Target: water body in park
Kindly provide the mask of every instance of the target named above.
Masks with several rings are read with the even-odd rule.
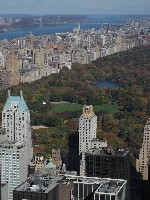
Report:
[[[119,84],[112,82],[104,80],[105,81],[101,81],[94,83],[91,84],[95,87],[101,88],[105,88],[112,89],[110,88],[114,89],[118,89],[119,88]]]

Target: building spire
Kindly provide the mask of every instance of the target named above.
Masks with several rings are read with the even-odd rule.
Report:
[[[10,97],[10,92],[12,91],[8,90],[8,97]]]
[[[21,89],[20,94],[20,98],[23,98],[23,94]]]

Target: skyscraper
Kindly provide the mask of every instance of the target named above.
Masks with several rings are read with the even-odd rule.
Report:
[[[149,119],[146,124],[144,128],[144,132],[143,139],[142,147],[140,149],[139,159],[136,159],[136,168],[137,172],[140,172],[143,180],[148,180],[148,161],[150,149],[150,119]]]
[[[127,185],[128,199],[131,199],[129,198],[130,194],[130,156],[129,151],[125,151],[124,149],[120,149],[100,148],[93,148],[86,152],[85,155],[85,175],[89,177],[99,177],[104,178],[123,179],[127,180]]]
[[[13,193],[13,189],[17,187],[19,185],[26,180],[28,172],[28,165],[31,159],[33,154],[32,147],[31,135],[30,120],[30,113],[22,95],[22,92],[20,92],[20,96],[11,96],[9,90],[8,94],[8,98],[5,104],[4,108],[2,112],[2,128],[6,131],[4,132],[3,130],[3,135],[1,135],[0,140],[0,148],[1,170],[1,176],[2,182],[8,182],[8,200],[12,200]]]
[[[83,108],[83,112],[79,119],[79,155],[81,156],[80,165],[80,175],[83,176],[85,175],[85,154],[90,148],[94,147],[96,148],[107,147],[107,142],[99,141],[96,139],[97,125],[97,117],[94,112],[93,110],[93,106],[91,105],[87,106],[86,104]]]
[[[97,122],[97,117],[93,111],[93,107],[92,105],[86,106],[86,104],[83,108],[83,112],[79,119],[79,153],[88,151],[90,149],[91,145],[91,141],[95,138],[96,138]]]
[[[124,149],[116,149],[102,148],[104,149],[98,148],[100,149],[94,148],[96,149],[91,149],[86,153],[85,154],[85,162],[86,166],[85,173],[86,171],[86,176],[91,177],[111,178],[117,179],[118,178],[124,179],[129,181],[130,177],[130,158],[129,151],[125,151]]]
[[[19,67],[18,64],[18,54],[16,53],[11,53],[7,56],[6,65],[6,70],[9,74],[9,85],[18,85],[20,81]]]

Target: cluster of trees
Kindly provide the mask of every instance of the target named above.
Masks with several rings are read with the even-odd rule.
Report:
[[[66,153],[66,152],[68,149],[67,140],[68,142],[68,132],[66,126],[56,126],[58,127],[53,127],[38,129],[32,130],[32,136],[34,151],[37,152],[43,152],[44,156],[48,158],[49,158],[50,155],[52,151],[52,149],[57,149],[57,148],[61,149],[61,153]]]
[[[136,153],[140,147],[143,134],[143,127],[150,115],[150,56],[150,46],[136,48],[109,56],[104,58],[100,58],[90,64],[82,65],[78,63],[73,64],[72,69],[64,68],[61,70],[59,74],[53,74],[49,77],[45,77],[40,80],[36,81],[31,84],[21,84],[16,87],[11,87],[12,93],[14,95],[18,95],[20,90],[23,90],[24,97],[31,111],[31,116],[32,124],[42,124],[47,126],[56,128],[64,126],[65,120],[69,120],[72,118],[78,118],[82,112],[77,112],[69,111],[61,113],[52,110],[50,102],[55,101],[68,101],[72,103],[89,104],[95,105],[99,104],[116,103],[122,107],[122,110],[116,113],[112,114],[105,112],[97,112],[99,123],[98,127],[99,137],[114,138],[114,145],[126,145]],[[91,83],[102,80],[108,80],[119,84],[119,88],[115,89],[99,88],[93,87]],[[1,109],[6,99],[6,91],[0,90],[0,109]],[[44,106],[42,103],[43,101],[47,103]],[[109,137],[111,133],[113,137]],[[59,138],[60,144],[61,142],[61,138]],[[52,144],[56,144],[54,140]],[[67,137],[64,138],[67,142]],[[66,132],[69,133],[68,128]],[[77,129],[78,124],[76,124]]]

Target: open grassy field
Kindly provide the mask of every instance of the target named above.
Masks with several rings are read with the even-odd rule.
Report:
[[[66,104],[52,104],[51,107],[52,105],[52,110],[55,111],[62,112],[67,111],[71,111],[82,110],[83,106],[84,105],[78,104],[73,104],[70,103]],[[94,107],[94,111],[106,111],[110,113],[114,113],[118,111],[118,110],[122,108],[120,107],[115,104],[114,105],[110,104],[104,104],[102,105],[95,105]]]

